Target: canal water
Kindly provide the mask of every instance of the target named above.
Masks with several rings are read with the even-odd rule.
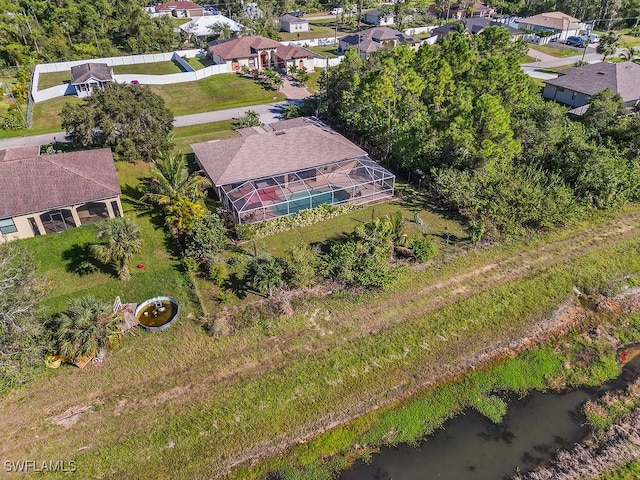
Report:
[[[522,399],[516,399],[509,402],[508,412],[501,424],[495,425],[472,409],[449,421],[438,431],[416,448],[404,445],[393,448],[385,448],[378,454],[374,454],[370,464],[359,463],[341,475],[341,480],[499,480],[520,471],[526,471],[552,458],[558,449],[571,447],[589,432],[579,408],[587,399],[599,397],[606,390],[624,388],[640,374],[640,354],[625,365],[620,376],[597,389],[580,389],[560,394],[534,392]]]

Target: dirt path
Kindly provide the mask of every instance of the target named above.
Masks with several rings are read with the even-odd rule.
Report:
[[[82,381],[70,376],[59,380],[58,391],[69,392],[69,396],[39,399],[18,395],[0,400],[0,434],[7,440],[0,445],[0,455],[15,455],[29,450],[35,431],[39,437],[38,443],[54,442],[66,434],[48,426],[47,419],[76,406],[99,405],[101,415],[90,414],[79,421],[85,431],[100,427],[103,417],[116,417],[124,409],[144,412],[161,403],[171,403],[173,407],[194,402],[206,397],[209,391],[248,380],[283,367],[299,358],[321,354],[334,348],[451,304],[516,279],[523,278],[588,253],[640,236],[640,211],[606,221],[588,230],[577,231],[558,239],[522,250],[515,254],[505,253],[499,258],[484,263],[481,258],[465,270],[443,274],[439,281],[430,281],[428,272],[415,274],[426,282],[417,288],[378,294],[375,301],[346,312],[330,312],[315,307],[309,311],[306,325],[286,332],[276,337],[230,341],[226,347],[210,352],[201,352],[204,356],[191,364],[181,366],[168,374],[163,370],[162,377],[146,376],[99,387],[89,394],[73,395],[74,383]],[[520,337],[490,345],[456,364],[439,369],[437,378],[430,370],[406,387],[322,418],[298,431],[239,452],[232,458],[227,459],[227,468],[271,455],[296,442],[302,441],[380,406],[417,391],[434,382],[463,371],[471,365],[478,365],[523,347],[522,336],[542,338],[549,332],[565,327],[566,318],[558,324],[550,324],[548,319],[534,325]],[[139,425],[124,426],[123,434],[134,431]],[[155,392],[144,396],[139,392]]]

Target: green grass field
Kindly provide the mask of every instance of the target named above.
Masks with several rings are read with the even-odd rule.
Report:
[[[332,45],[330,46],[312,47],[308,49],[323,56],[324,57],[331,58],[335,58],[339,55],[336,53],[337,45]]]
[[[548,45],[538,45],[530,44],[529,48],[533,49],[552,56],[560,58],[564,58],[568,57],[581,55],[583,53],[581,51],[568,47],[560,46],[556,47]]]
[[[64,72],[46,73],[39,75],[38,91],[43,90],[50,87],[61,85],[70,81],[70,71],[62,71]]]
[[[336,36],[335,24],[332,24],[328,22],[322,23],[319,21],[310,22],[310,31],[306,32],[280,32],[279,34],[280,38],[284,41],[299,40],[303,40],[319,38],[332,37]],[[337,32],[337,36],[340,37],[350,33],[343,30],[339,27]]]
[[[188,58],[187,61],[195,70],[199,70],[212,65],[214,64],[211,58],[207,56],[203,56],[205,57],[196,57]]]
[[[31,129],[12,131],[0,131],[0,138],[6,138],[15,137],[36,135],[61,131],[61,121],[60,113],[63,106],[67,103],[80,103],[82,100],[74,96],[65,96],[34,104],[33,123]]]
[[[113,74],[137,74],[160,75],[179,73],[184,72],[177,63],[172,61],[165,61],[163,62],[146,63],[127,65],[117,65],[113,67]]]
[[[198,81],[167,85],[154,85],[149,87],[164,98],[167,105],[176,116],[237,107],[275,102],[284,100],[285,96],[280,92],[266,90],[255,82],[235,74],[219,74]]]
[[[228,121],[215,122],[184,127],[175,128],[172,133],[177,151],[187,154],[192,152],[190,145],[193,143],[237,137],[237,133],[233,129],[233,120],[226,120]]]

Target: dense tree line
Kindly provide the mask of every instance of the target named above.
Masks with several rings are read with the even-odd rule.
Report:
[[[176,44],[177,38],[171,17],[152,18],[143,11],[145,0],[97,0],[90,2],[79,0],[65,0],[58,2],[42,0],[0,0],[0,61],[6,65],[18,65],[69,60],[113,55],[168,51]]]
[[[586,209],[614,207],[639,198],[638,144],[640,132],[639,116],[618,116],[622,100],[606,92],[596,97],[590,109],[581,121],[569,120],[564,107],[542,100],[537,87],[520,68],[519,60],[527,49],[523,43],[511,41],[508,31],[494,26],[481,35],[473,36],[452,33],[436,46],[425,45],[415,53],[407,45],[381,51],[365,62],[349,50],[343,62],[324,77],[318,105],[319,114],[354,137],[375,156],[395,167],[426,172],[435,193],[448,205],[466,217],[473,235],[479,240],[485,233],[493,236],[521,234],[527,230],[545,228],[564,223],[574,218]]]

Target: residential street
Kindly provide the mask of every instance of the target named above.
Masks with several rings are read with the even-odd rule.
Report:
[[[540,60],[532,63],[522,64],[523,71],[533,78],[546,79],[556,78],[557,75],[549,73],[536,71],[542,69],[554,68],[560,66],[571,65],[582,59],[582,55],[560,58],[549,55],[533,49],[529,49],[528,55]],[[588,63],[596,63],[602,61],[602,55],[596,52],[596,47],[588,47],[584,60]],[[617,57],[619,52],[615,53]]]

